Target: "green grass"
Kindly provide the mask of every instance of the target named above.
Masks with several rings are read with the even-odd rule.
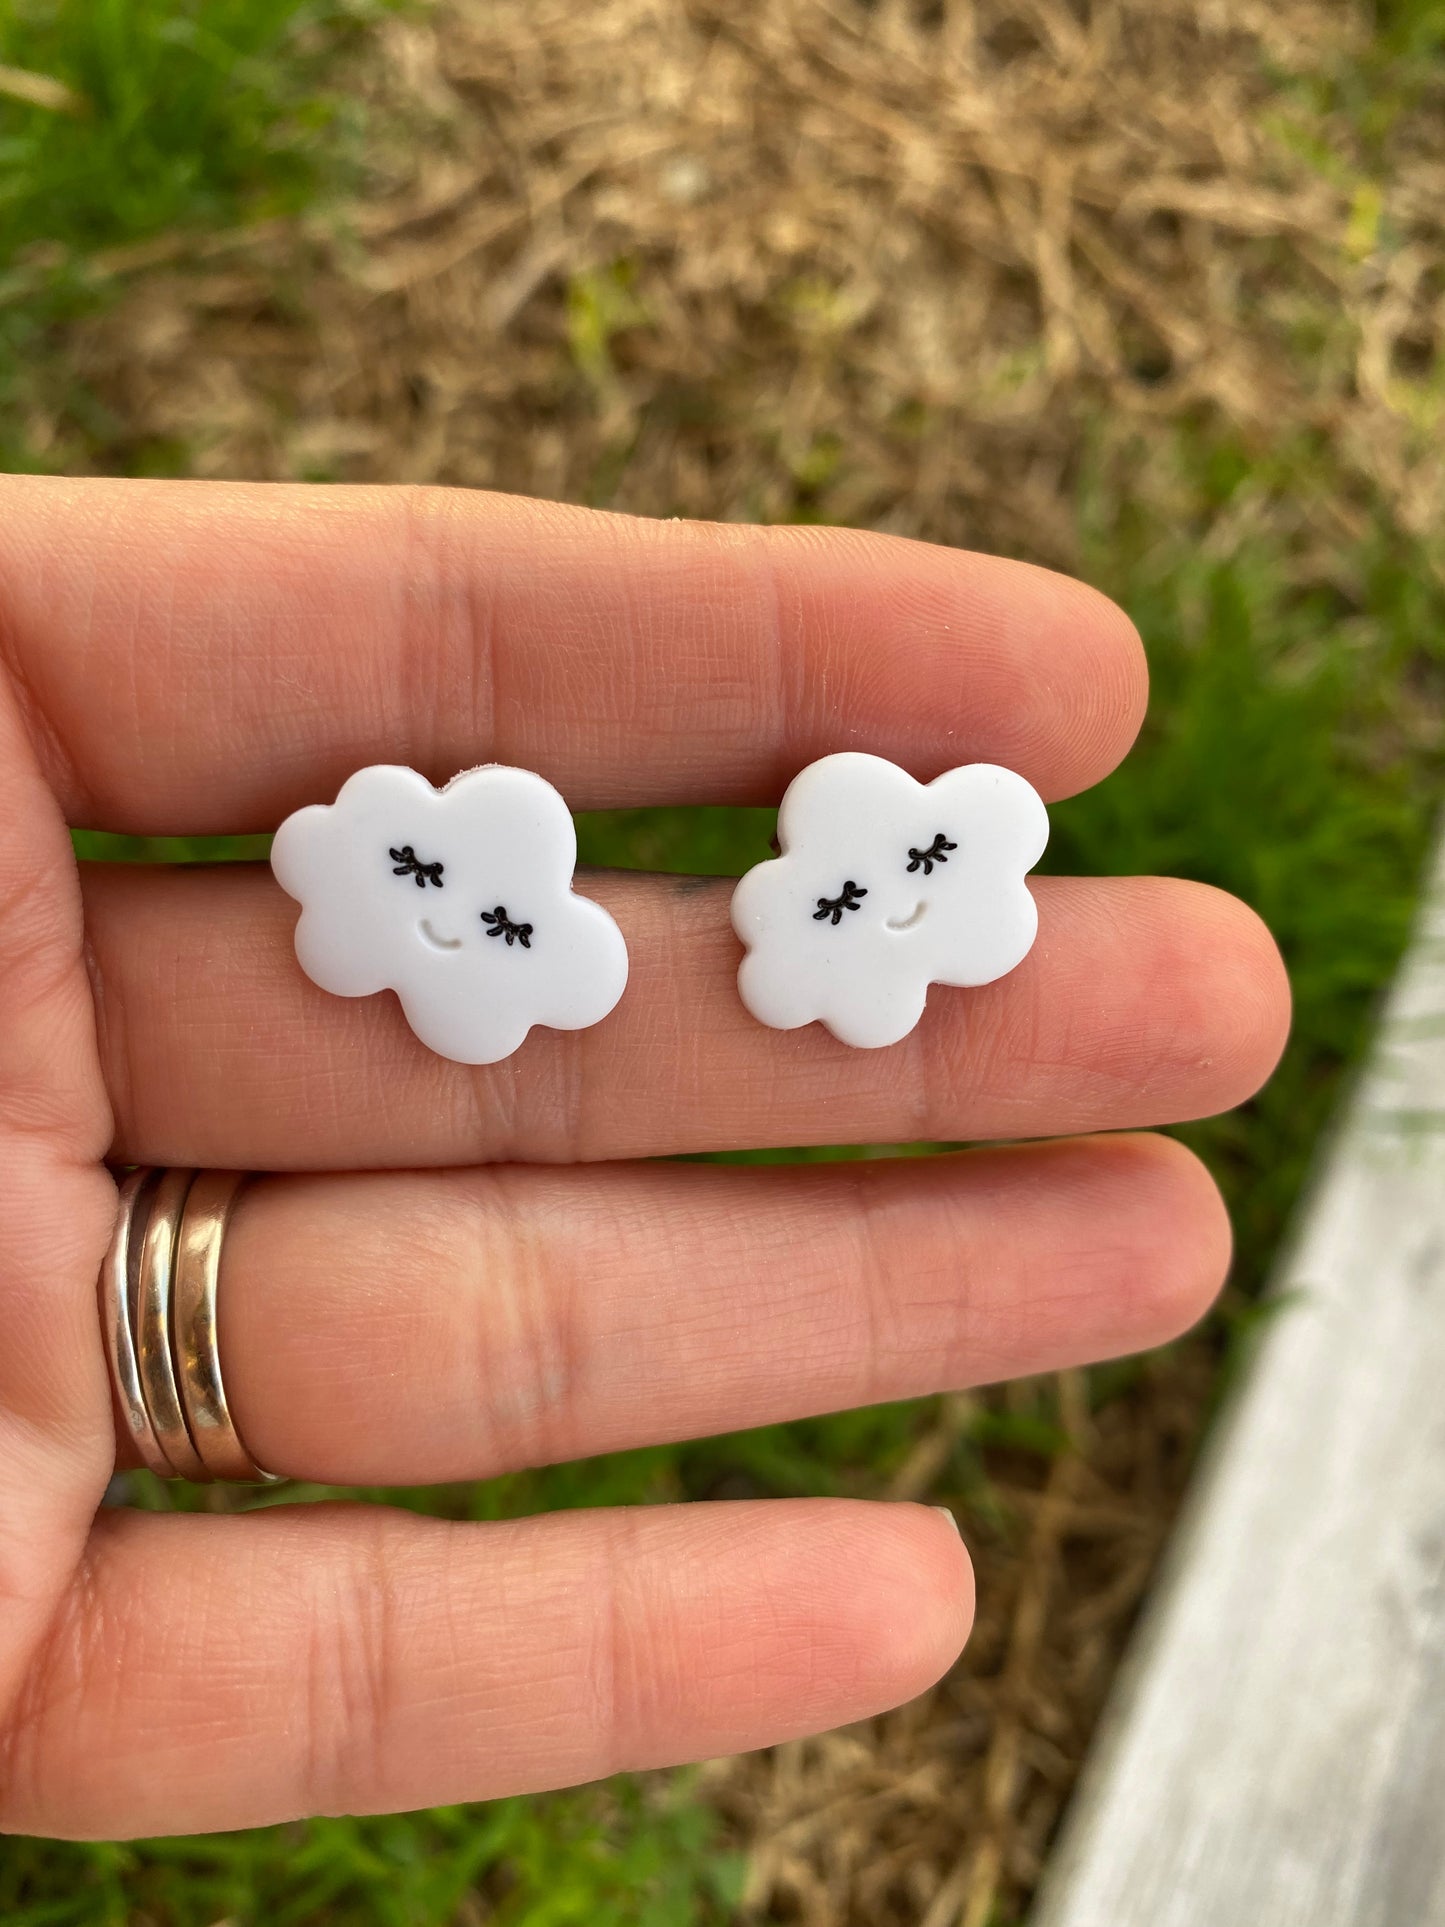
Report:
[[[1291,967],[1298,1014],[1281,1072],[1252,1106],[1180,1132],[1209,1159],[1229,1197],[1240,1242],[1236,1281],[1215,1326],[1222,1348],[1252,1326],[1256,1291],[1404,938],[1440,785],[1445,602],[1437,563],[1375,515],[1369,534],[1322,569],[1302,566],[1295,517],[1270,512],[1331,487],[1313,446],[1243,446],[1216,429],[1184,424],[1169,447],[1100,457],[1078,494],[1089,576],[1131,610],[1149,644],[1155,694],[1139,750],[1107,784],[1054,810],[1049,867],[1062,871],[1179,873],[1217,883],[1255,905],[1278,935]],[[194,223],[226,224],[299,203],[335,177],[351,135],[325,91],[324,61],[357,9],[262,0],[183,6],[172,0],[64,0],[58,5],[0,10],[0,61],[60,76],[92,103],[81,121],[0,103],[0,342],[0,354],[42,354],[55,320],[103,292],[85,267],[86,252]],[[686,1776],[658,1777],[557,1796],[373,1820],[334,1820],[206,1839],[91,1846],[15,1841],[0,1848],[0,1917],[11,1927],[138,1922],[195,1927],[214,1921],[444,1926],[470,1894],[501,1927],[717,1922],[731,1915],[740,1870]],[[923,1401],[470,1484],[379,1495],[440,1516],[490,1518],[560,1507],[730,1495],[875,1491],[904,1460],[930,1416]],[[582,819],[584,860],[728,874],[767,848],[768,812],[634,811]],[[1032,1415],[981,1410],[940,1481],[946,1491],[985,1503],[981,1454],[998,1441],[1046,1460],[1061,1439],[1044,1390]],[[1393,86],[1408,90],[1445,40],[1445,8],[1388,6],[1368,111],[1385,121]],[[160,847],[81,838],[86,855],[259,856],[265,845]],[[137,1502],[164,1507],[198,1504],[199,1494],[136,1479]],[[1124,1364],[1092,1375],[1096,1404],[1121,1395],[1137,1367]],[[61,251],[37,264],[26,252],[43,240]],[[1252,532],[1221,544],[1226,526]]]
[[[0,1856],[0,1919],[28,1927],[124,1927],[131,1921],[264,1923],[264,1927],[410,1926],[452,1922],[467,1896],[484,1896],[489,1927],[674,1927],[725,1917],[740,1892],[742,1868],[736,1856],[714,1850],[710,1813],[691,1798],[687,1775],[647,1784],[621,1780],[606,1789],[536,1801],[517,1799],[365,1821],[342,1819],[195,1840],[58,1848],[22,1844]],[[64,1871],[47,1900],[34,1898],[36,1859]]]
[[[302,208],[352,170],[358,153],[354,110],[328,77],[350,36],[398,0],[0,0],[0,64],[61,83],[75,98],[71,112],[0,96],[0,464],[11,469],[54,464],[29,448],[23,426],[27,410],[60,397],[63,413],[101,445],[109,439],[106,413],[46,352],[55,325],[103,301],[110,287],[104,256],[178,232],[218,231]]]
[[[330,154],[339,102],[320,89],[317,57],[332,49],[336,28],[360,18],[360,8],[332,0],[208,0],[204,6],[175,0],[8,0],[0,33],[0,56],[7,65],[51,76],[73,89],[80,103],[74,116],[9,101],[0,112],[0,155],[6,183],[0,193],[0,258],[12,261],[36,242],[84,256],[179,226],[216,226],[298,208],[311,199]]]

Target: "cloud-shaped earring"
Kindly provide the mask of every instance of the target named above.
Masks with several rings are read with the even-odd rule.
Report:
[[[288,817],[277,832],[270,862],[279,883],[303,905],[294,940],[300,965],[319,988],[352,998],[393,989],[417,1038],[443,1057],[469,1064],[495,1063],[518,1049],[533,1024],[573,1031],[606,1018],[621,997],[629,973],[626,946],[617,924],[598,903],[573,893],[576,831],[564,799],[545,779],[528,771],[492,764],[464,772],[439,790],[412,769],[382,765],[363,769],[346,780],[334,804],[308,806]]]
[[[732,925],[747,951],[738,975],[741,999],[760,1023],[783,1030],[820,1020],[841,1042],[858,1047],[883,1047],[905,1038],[921,1017],[930,983],[973,988],[1003,976],[1023,961],[1037,934],[1037,909],[1024,879],[1047,845],[1048,821],[1044,804],[1024,777],[982,762],[952,769],[925,786],[889,761],[866,753],[844,752],[825,757],[801,771],[784,795],[778,818],[779,857],[754,866],[739,882],[732,900]]]

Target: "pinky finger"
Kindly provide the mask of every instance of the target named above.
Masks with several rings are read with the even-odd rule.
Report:
[[[834,1501],[781,1501],[562,1514],[503,1524],[448,1524],[371,1506],[280,1507],[237,1518],[116,1513],[101,1517],[83,1573],[0,1743],[0,1828],[58,1836],[108,1838],[252,1826],[319,1812],[393,1811],[551,1787],[768,1744],[864,1717],[919,1693],[951,1664],[968,1633],[973,1591],[966,1553],[948,1521],[925,1507]]]

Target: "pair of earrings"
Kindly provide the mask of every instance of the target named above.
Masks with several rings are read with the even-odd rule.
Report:
[[[433,1052],[468,1065],[494,1063],[516,1051],[533,1025],[579,1030],[606,1018],[624,993],[629,963],[622,933],[606,909],[573,891],[577,836],[569,808],[551,784],[530,771],[492,764],[464,772],[440,790],[410,768],[373,765],[348,778],[334,804],[309,806],[288,817],[276,835],[271,862],[278,881],[303,907],[294,938],[301,967],[320,988],[345,997],[395,990],[412,1030]],[[1024,878],[1045,849],[1049,825],[1042,801],[1022,776],[982,762],[954,768],[925,786],[882,757],[847,751],[811,763],[790,785],[779,810],[777,855],[742,877],[732,898],[732,924],[746,951],[737,978],[743,1003],[763,1025],[788,1030],[819,1020],[844,1044],[874,1048],[899,1041],[916,1026],[931,982],[968,988],[994,981],[1020,964],[1036,936],[1037,912]]]

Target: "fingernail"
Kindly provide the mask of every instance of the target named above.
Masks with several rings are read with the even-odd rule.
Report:
[[[961,1539],[962,1535],[957,1519],[951,1510],[945,1506],[933,1506],[933,1510],[945,1518],[957,1536]]]

